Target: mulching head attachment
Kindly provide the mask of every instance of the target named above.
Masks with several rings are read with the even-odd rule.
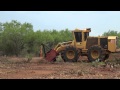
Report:
[[[50,51],[46,53],[45,59],[51,62],[51,61],[55,61],[56,59],[56,57],[58,54],[55,50],[51,49]]]
[[[42,54],[41,52],[43,52],[45,54],[43,55],[46,60],[52,62],[56,60],[56,57],[58,54],[54,49],[49,49],[49,51],[48,52],[46,52],[46,49],[48,49],[48,47],[45,44],[41,44],[42,47],[40,51],[41,51],[40,53],[40,56]],[[45,47],[46,47],[46,48]],[[42,50],[42,51],[41,50]]]

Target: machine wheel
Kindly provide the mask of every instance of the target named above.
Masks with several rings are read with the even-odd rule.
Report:
[[[79,57],[79,53],[77,49],[72,46],[68,46],[68,48],[67,46],[65,50],[61,52],[61,56],[65,63],[66,62],[77,62],[77,61]]]
[[[89,49],[88,50],[88,59],[90,62],[94,61],[98,59],[101,60],[102,52],[102,51],[101,47],[97,46],[93,46]]]

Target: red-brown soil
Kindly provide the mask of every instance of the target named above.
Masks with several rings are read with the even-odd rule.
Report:
[[[31,61],[29,62],[27,62],[27,58],[9,57],[0,57],[0,78],[3,79],[119,79],[120,77],[120,66],[119,64],[113,65],[112,64],[116,58],[119,60],[120,60],[120,54],[118,53],[116,54],[111,54],[108,60],[106,61],[112,61],[111,63],[104,65],[102,65],[98,63],[93,63],[87,62],[87,58],[85,57],[80,57],[80,58],[77,63],[72,63],[66,62],[66,63],[59,59],[57,62],[52,63],[45,61],[45,60],[38,57],[33,57]]]

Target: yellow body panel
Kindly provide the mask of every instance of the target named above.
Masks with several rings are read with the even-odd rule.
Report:
[[[116,52],[116,48],[117,48],[116,44],[117,36],[108,36],[108,50],[112,52]]]

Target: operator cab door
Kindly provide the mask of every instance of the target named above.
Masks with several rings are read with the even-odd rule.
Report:
[[[77,48],[84,48],[82,42],[82,32],[74,32],[75,38],[75,44]]]
[[[74,32],[75,40],[75,44],[77,48],[82,48],[83,50],[86,46],[86,40],[89,35],[89,32]]]

